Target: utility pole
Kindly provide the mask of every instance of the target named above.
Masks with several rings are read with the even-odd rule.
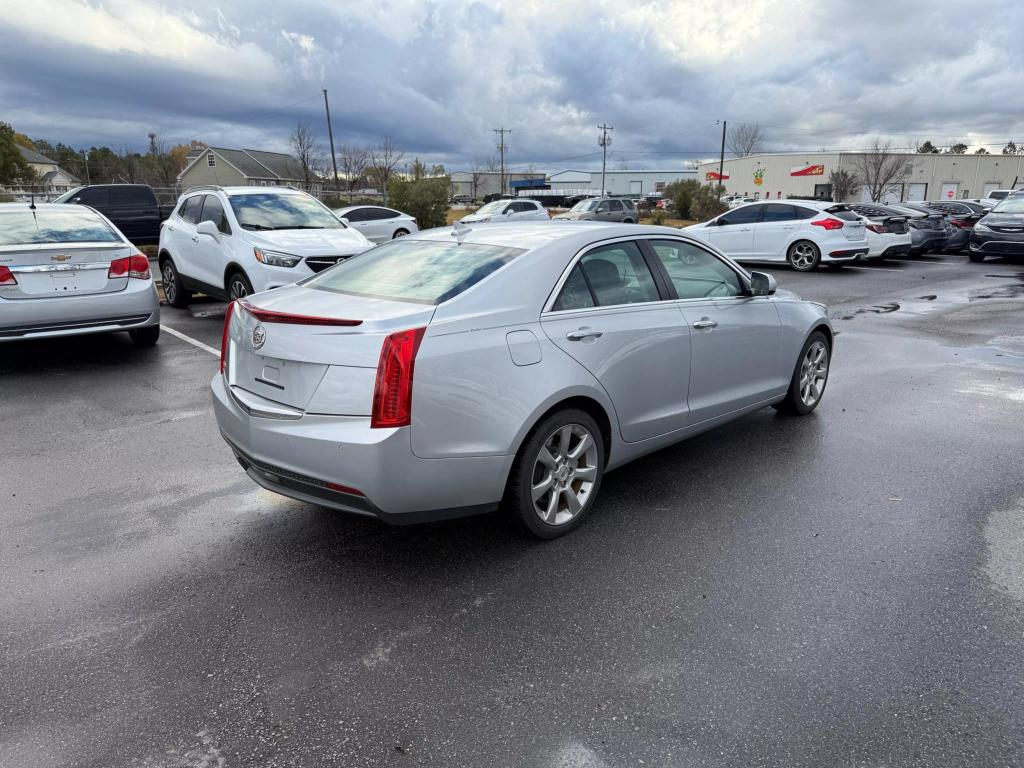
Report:
[[[722,134],[720,156],[719,179],[718,179],[720,190],[724,193],[725,189],[724,184],[724,159],[726,136],[727,121],[723,120],[722,122]]]
[[[615,128],[602,124],[597,127],[602,131],[598,142],[602,149],[602,169],[601,194],[603,197],[606,193],[605,181],[606,169],[607,148],[611,143],[612,139],[607,133]]]
[[[89,168],[88,155],[88,150],[81,150],[85,163],[86,175],[86,179],[87,185],[90,185],[91,183]]]
[[[498,148],[500,160],[500,193],[502,197],[505,193],[505,133],[512,133],[512,129],[505,129],[503,126],[497,129],[493,129],[495,133],[499,135],[499,142],[496,148]]]
[[[336,193],[340,188],[333,138],[333,133],[331,123],[327,90],[323,88],[323,92],[328,130],[333,170]]]

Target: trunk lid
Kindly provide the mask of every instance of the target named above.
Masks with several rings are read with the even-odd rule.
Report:
[[[114,278],[108,278],[110,263],[117,259],[128,257],[136,252],[135,248],[125,243],[77,243],[49,244],[0,247],[0,264],[9,268],[17,281],[16,285],[0,286],[0,297],[8,300],[50,298],[110,293],[123,290],[128,284],[128,274]]]
[[[248,297],[252,311],[237,304],[229,328],[226,374],[228,384],[281,404],[312,412],[351,415],[368,415],[371,410],[377,367],[384,338],[394,331],[426,326],[435,312],[434,305],[371,298],[295,285]]]

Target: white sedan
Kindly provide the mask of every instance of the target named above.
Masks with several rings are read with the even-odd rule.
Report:
[[[396,210],[379,206],[360,205],[362,206],[350,206],[334,210],[336,216],[374,243],[381,243],[419,231],[414,217]]]
[[[685,227],[687,234],[709,243],[737,261],[772,262],[786,262],[796,271],[812,271],[822,264],[837,267],[868,254],[865,221],[847,205],[805,200],[790,200],[748,204],[728,211],[704,223]]]
[[[462,223],[511,222],[518,222],[535,220],[546,221],[550,218],[546,210],[538,201],[530,199],[499,199],[486,204],[476,211],[462,218]]]

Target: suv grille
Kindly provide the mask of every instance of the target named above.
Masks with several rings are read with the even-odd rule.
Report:
[[[305,261],[306,265],[314,272],[319,272],[333,266],[342,261],[346,260],[350,256],[346,255],[331,255],[327,256],[306,257]]]

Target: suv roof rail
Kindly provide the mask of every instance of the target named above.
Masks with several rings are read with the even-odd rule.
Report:
[[[218,185],[199,185],[195,186],[189,187],[182,191],[184,193],[191,192],[199,190],[206,190],[223,191],[223,187]]]

